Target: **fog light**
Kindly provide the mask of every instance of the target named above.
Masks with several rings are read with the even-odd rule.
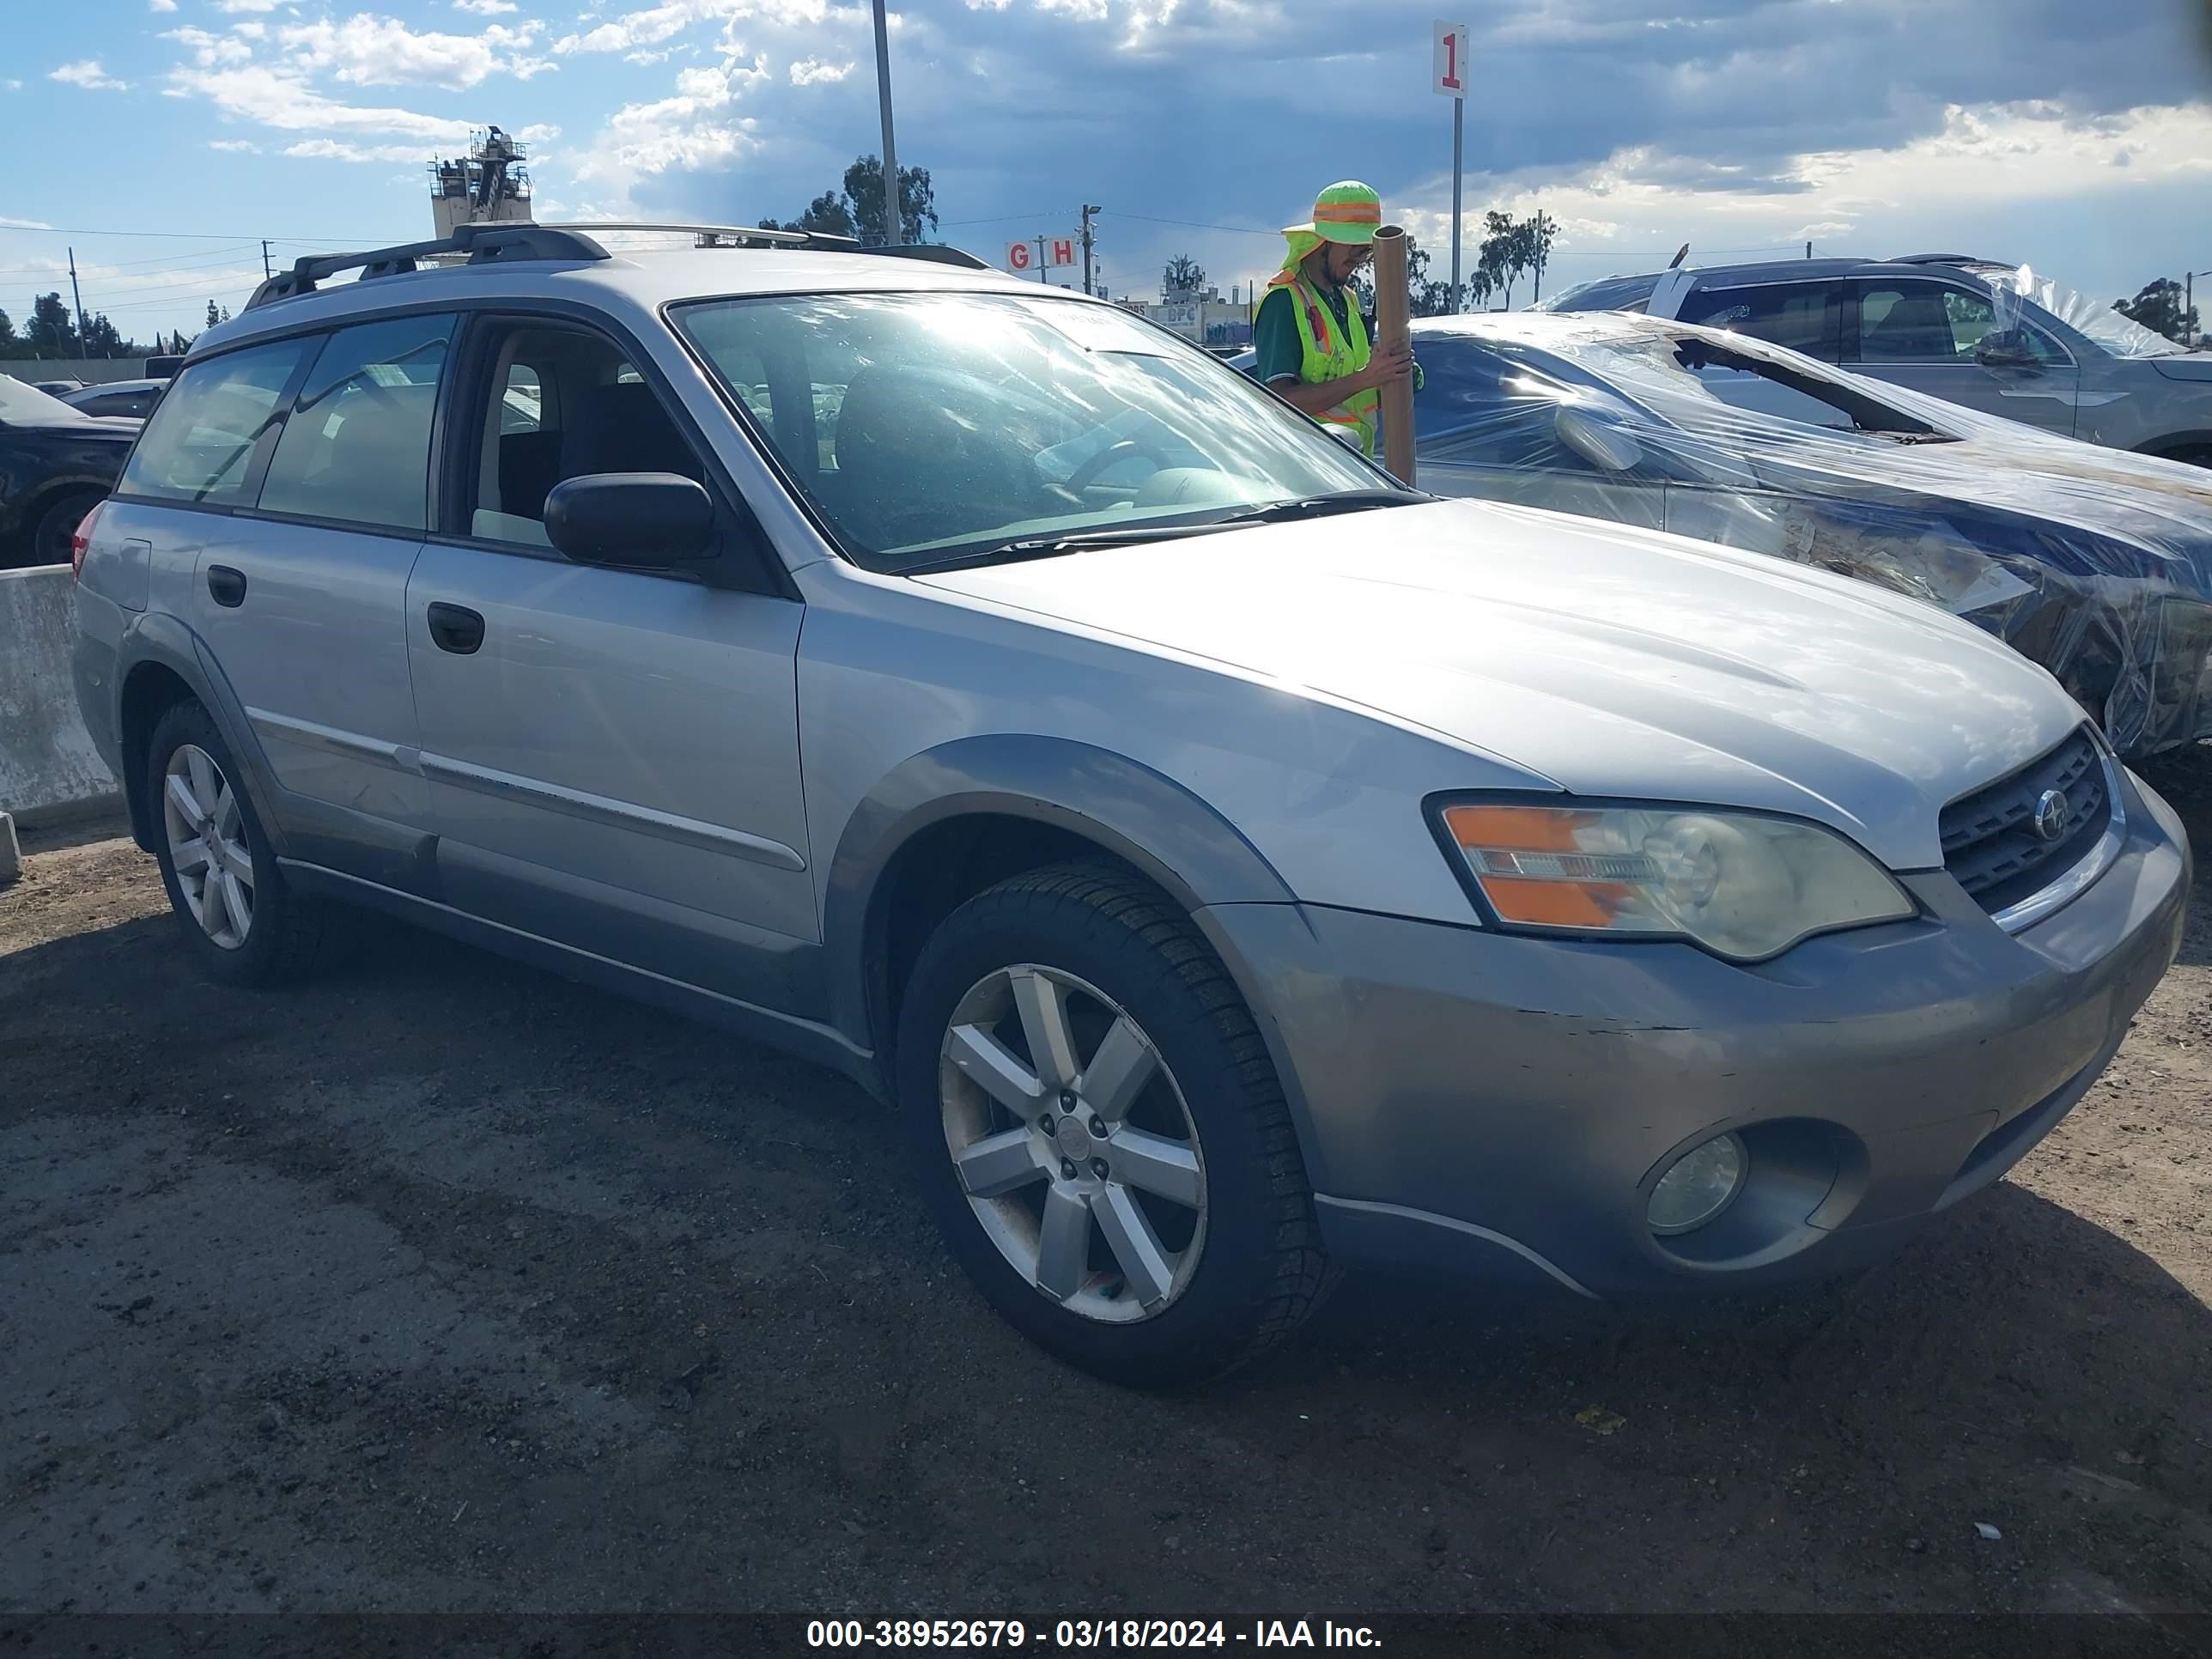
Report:
[[[1648,1221],[1655,1234],[1673,1235],[1690,1231],[1712,1220],[1729,1205],[1741,1186],[1749,1164],[1746,1150],[1740,1138],[1731,1132],[1711,1139],[1685,1154],[1667,1170],[1655,1187],[1648,1207]]]

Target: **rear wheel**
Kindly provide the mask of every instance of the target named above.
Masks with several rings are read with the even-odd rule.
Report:
[[[72,540],[81,522],[103,498],[103,493],[94,489],[66,491],[42,509],[33,524],[27,551],[27,565],[33,567],[71,562]]]
[[[329,906],[290,892],[240,781],[242,775],[211,719],[199,703],[186,702],[170,708],[156,726],[149,747],[146,787],[155,820],[156,860],[188,950],[210,975],[230,983],[263,985],[293,980],[311,970],[323,950]]]
[[[1207,1380],[1259,1355],[1297,1327],[1321,1297],[1326,1269],[1302,1159],[1279,1083],[1249,1012],[1202,936],[1154,890],[1117,872],[1066,866],[1013,878],[969,901],[943,924],[917,962],[902,1015],[898,1054],[901,1106],[928,1201],[952,1251],[1000,1313],[1050,1352],[1110,1380],[1135,1386],[1171,1386]]]

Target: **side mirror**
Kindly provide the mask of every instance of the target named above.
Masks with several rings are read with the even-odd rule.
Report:
[[[1975,349],[1975,360],[1984,367],[2039,368],[2039,362],[2023,332],[2014,331],[1994,331],[1982,337]]]
[[[710,496],[696,481],[670,473],[602,473],[571,478],[556,486],[546,497],[544,521],[548,538],[556,549],[574,562],[643,569],[665,568],[703,556],[713,535],[714,511]]]
[[[1613,423],[1593,417],[1581,410],[1562,405],[1554,413],[1555,434],[1565,447],[1601,471],[1628,472],[1641,465],[1644,455],[1641,447],[1630,434]]]

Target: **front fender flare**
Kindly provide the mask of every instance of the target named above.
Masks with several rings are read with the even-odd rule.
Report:
[[[833,1021],[840,1030],[879,1052],[888,1051],[890,1033],[878,1031],[868,942],[880,880],[901,848],[930,826],[965,815],[989,815],[1027,819],[1075,834],[1137,868],[1190,913],[1218,903],[1293,903],[1294,896],[1282,878],[1235,825],[1185,786],[1124,757],[1078,741],[1030,735],[963,738],[914,756],[888,774],[859,802],[842,830],[825,879],[823,923]]]

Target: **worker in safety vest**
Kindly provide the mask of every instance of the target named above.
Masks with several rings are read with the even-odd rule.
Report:
[[[1254,318],[1255,375],[1301,410],[1327,424],[1355,432],[1364,453],[1375,454],[1381,388],[1416,372],[1409,349],[1402,348],[1372,355],[1364,318],[1348,282],[1372,257],[1372,243],[1382,222],[1380,198],[1369,185],[1346,180],[1326,187],[1316,200],[1311,222],[1285,228],[1287,255]]]

